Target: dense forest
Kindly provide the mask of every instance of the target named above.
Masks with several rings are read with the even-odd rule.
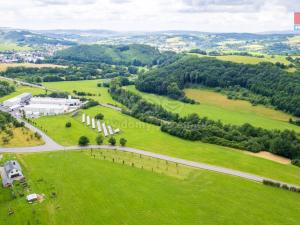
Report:
[[[265,150],[278,155],[293,159],[296,163],[300,157],[300,136],[293,131],[286,130],[284,131],[274,130],[268,130],[261,128],[256,128],[249,124],[245,124],[240,126],[225,124],[219,121],[214,121],[205,117],[201,118],[196,114],[192,114],[186,117],[181,117],[177,114],[167,111],[160,106],[148,102],[138,95],[120,88],[113,84],[110,89],[110,93],[113,99],[121,103],[129,109],[123,112],[141,120],[150,123],[161,126],[162,131],[181,138],[195,141],[198,140],[205,142],[239,149],[243,149],[254,152]]]
[[[8,82],[4,81],[0,81],[0,97],[7,95],[15,91],[15,87],[9,84]]]
[[[83,80],[87,80],[105,78],[111,78],[119,76],[126,77],[137,73],[137,68],[133,66],[125,67],[127,66],[114,66],[102,63],[87,63],[83,65],[65,67],[45,68],[38,68],[16,67],[10,67],[5,71],[0,73],[1,76],[12,78],[17,78],[31,83],[50,82],[62,81]]]
[[[100,62],[109,64],[120,65],[128,65],[139,66],[152,65],[161,55],[159,51],[155,48],[145,45],[135,44],[130,45],[120,45],[116,46],[108,45],[82,45],[76,46],[60,51],[56,53],[52,60],[55,62],[61,62],[59,63],[70,62],[76,63],[85,62]]]
[[[136,83],[137,89],[141,91],[165,95],[175,99],[185,99],[183,89],[186,85],[193,84],[198,84],[210,87],[226,89],[235,88],[240,88],[248,90],[258,98],[257,102],[262,104],[269,103],[276,108],[300,117],[300,76],[297,74],[289,74],[276,65],[269,63],[261,63],[257,65],[240,64],[207,58],[201,58],[190,56],[186,56],[168,65],[160,66],[139,77]]]

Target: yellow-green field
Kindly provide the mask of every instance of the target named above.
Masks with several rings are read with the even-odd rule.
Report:
[[[292,63],[287,60],[286,61],[286,56],[283,56],[275,55],[273,59],[270,55],[264,55],[264,58],[253,57],[249,56],[231,55],[227,55],[223,56],[216,56],[217,59],[226,61],[230,61],[238,63],[253,64],[257,64],[261,62],[270,62],[274,63],[278,62],[288,65]]]
[[[249,56],[233,55],[213,56],[208,56],[197,54],[191,53],[192,55],[196,55],[199,57],[210,57],[225,61],[229,61],[237,63],[252,64],[258,64],[262,62],[269,62],[274,63],[278,62],[288,65],[293,64],[287,60],[286,57],[286,56],[279,55],[275,55],[273,56],[265,54],[260,54],[265,56],[263,57],[265,58],[261,58],[253,56]],[[289,72],[294,72],[297,70],[294,68],[290,68],[286,70]]]
[[[4,63],[0,64],[0,72],[2,72],[6,70],[8,69],[6,68],[13,67],[19,67],[36,68],[47,68],[60,67],[64,67],[64,66],[52,64],[41,64],[25,63],[12,63],[6,64],[8,63]]]
[[[195,104],[195,105],[183,103],[166,97],[153,94],[144,93],[136,90],[134,86],[129,86],[125,88],[139,94],[149,101],[161,105],[169,111],[179,113],[182,117],[192,113],[196,113],[203,117],[208,117],[209,119],[220,120],[225,123],[240,125],[248,122],[254,126],[270,129],[278,129],[282,130],[287,129],[291,129],[300,132],[300,127],[293,125],[288,122],[288,119],[292,117],[291,115],[262,106],[253,106],[246,101],[234,100],[229,100],[223,95],[219,93],[216,93],[206,89],[186,89],[187,96],[200,102],[200,104]]]
[[[28,46],[21,46],[14,43],[4,42],[6,43],[0,43],[0,51],[28,51],[32,49]]]
[[[12,129],[13,133],[13,136],[7,144],[3,143],[2,139],[4,136],[8,136],[3,132],[0,132],[0,147],[23,147],[36,146],[44,144],[44,141],[41,139],[36,138],[34,135],[34,133],[26,128],[14,128]]]

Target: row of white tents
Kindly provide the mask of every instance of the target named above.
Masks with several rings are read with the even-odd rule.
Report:
[[[89,115],[83,114],[82,115],[82,123],[86,123],[88,127],[89,126],[91,125],[93,129],[96,129],[96,126],[99,133],[103,131],[105,137],[109,136],[107,135],[112,135],[116,134],[120,132],[120,128],[114,129],[109,125],[104,124],[106,123],[99,121],[101,120],[96,120],[95,118],[91,118]]]

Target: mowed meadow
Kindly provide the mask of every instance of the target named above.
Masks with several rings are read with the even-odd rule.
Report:
[[[81,122],[81,113],[94,117],[98,112],[104,115],[104,122],[114,128],[120,128],[122,133],[115,135],[118,142],[121,137],[127,138],[127,146],[149,151],[163,154],[185,159],[207,163],[252,173],[271,178],[280,180],[291,183],[300,184],[300,168],[292,165],[286,165],[271,161],[266,159],[260,158],[247,154],[243,151],[200,142],[195,142],[181,139],[160,131],[160,127],[145,123],[126,115],[112,109],[98,106],[82,111],[75,116],[69,115],[52,116],[46,117],[41,117],[35,120],[37,126],[44,130],[47,134],[59,143],[68,146],[74,146],[78,144],[79,137],[83,135],[90,139],[90,144],[96,144],[95,140],[98,132],[85,124]],[[66,128],[65,125],[67,122],[71,122],[71,128]],[[108,144],[108,138],[105,138],[104,144]]]
[[[97,87],[97,84],[100,83],[108,82],[110,80],[103,79],[101,80],[95,80],[75,81],[55,82],[47,82],[42,84],[46,87],[46,88],[54,90],[65,91],[70,93],[73,94],[73,91],[84,92],[93,94],[96,96],[89,96],[89,98],[93,99],[102,103],[109,103],[117,105],[120,105],[115,101],[113,100],[108,92],[108,88],[101,87]]]
[[[214,56],[202,55],[193,53],[189,53],[192,55],[196,55],[199,57],[208,57],[215,58],[219,60],[228,61],[236,63],[249,64],[257,64],[265,62],[275,63],[274,64],[278,62],[283,64],[287,66],[293,63],[291,63],[291,62],[286,59],[286,56],[280,55],[276,55],[258,54],[254,52],[253,51],[253,56],[233,55],[235,54],[229,55]],[[285,70],[292,73],[296,71],[296,68],[289,68]],[[262,57],[258,57],[258,55],[264,56]]]
[[[234,177],[198,170],[191,169],[184,179],[180,179],[135,167],[114,163],[110,161],[94,158],[83,152],[61,152],[7,155],[6,158],[15,158],[21,163],[31,191],[36,193],[45,195],[44,201],[40,203],[29,204],[21,197],[12,200],[10,190],[6,189],[0,192],[0,223],[4,225],[27,224],[79,225],[86,224],[92,225],[101,224],[109,224],[116,225],[123,224],[140,225],[142,220],[144,225],[163,224],[168,225],[187,224],[191,225],[204,224],[239,225],[241,224],[284,225],[297,224],[300,218],[300,208],[296,207],[300,200],[299,194],[266,186]],[[9,208],[15,213],[8,215]]]
[[[293,116],[286,113],[269,108],[261,105],[253,106],[249,102],[240,100],[230,100],[225,96],[220,93],[218,93],[205,89],[186,89],[185,91],[187,96],[201,103],[199,104],[188,104],[173,100],[164,96],[160,96],[153,94],[146,93],[138,91],[134,86],[129,86],[125,88],[140,95],[145,99],[156,104],[162,105],[166,110],[178,113],[182,116],[186,116],[192,113],[196,113],[201,117],[207,117],[214,120],[219,120],[225,123],[239,125],[246,123],[250,123],[254,126],[269,129],[277,129],[282,130],[286,129],[295,130],[296,132],[300,132],[300,127],[293,125],[288,122]]]

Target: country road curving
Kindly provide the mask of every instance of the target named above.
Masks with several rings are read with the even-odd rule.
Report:
[[[101,145],[79,146],[62,146],[56,142],[45,133],[41,130],[13,114],[10,115],[14,116],[18,121],[24,122],[25,126],[31,130],[40,134],[45,143],[46,144],[38,146],[30,147],[20,147],[4,148],[0,148],[0,153],[30,153],[39,152],[62,151],[66,151],[88,149],[105,149],[116,150],[134,153],[171,162],[180,164],[196,168],[224,174],[238,177],[252,181],[259,182],[261,183],[265,180],[269,180],[290,186],[298,187],[297,185],[289,184],[283,182],[260,176],[240,171],[212,165],[193,161],[182,159],[160,154],[134,148],[128,147],[115,146],[107,145]],[[1,112],[4,109],[0,107]]]
[[[79,146],[63,146],[57,143],[41,130],[33,126],[25,121],[24,122],[26,127],[30,129],[34,132],[38,132],[42,137],[46,144],[40,146],[30,147],[22,147],[4,148],[0,148],[0,153],[30,153],[41,152],[62,151],[66,151],[88,149],[106,149],[123,151],[128,152],[159,159],[192,167],[196,168],[224,174],[238,177],[252,181],[263,183],[263,180],[270,180],[284,184],[284,182],[278,181],[264,177],[236,170],[226,168],[193,161],[182,159],[160,154],[129,147],[114,146],[108,145],[101,145]],[[291,184],[286,184],[290,186],[296,186]]]

